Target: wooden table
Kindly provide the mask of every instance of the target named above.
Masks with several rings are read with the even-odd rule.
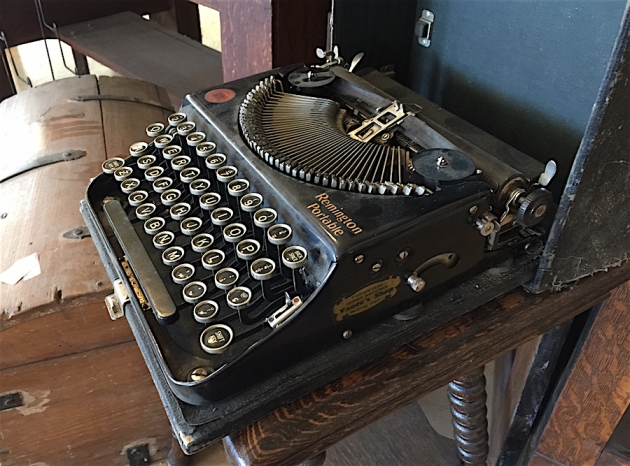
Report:
[[[581,280],[572,287],[563,291],[533,295],[519,289],[470,312],[362,367],[279,409],[224,439],[225,448],[234,465],[293,465],[309,459],[356,431],[455,379],[459,376],[487,363],[603,301],[613,289],[630,279],[630,264]],[[628,311],[621,319],[630,330],[630,316]],[[607,421],[603,412],[599,422]],[[618,403],[617,413],[623,403]]]

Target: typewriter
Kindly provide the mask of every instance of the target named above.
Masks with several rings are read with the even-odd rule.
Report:
[[[105,160],[102,173],[91,181],[81,208],[114,284],[115,295],[109,298],[109,311],[120,314],[124,306],[141,316],[143,327],[136,336],[152,349],[173,393],[184,402],[197,405],[226,398],[305,358],[344,343],[376,325],[413,318],[407,311],[449,287],[454,281],[485,268],[502,256],[516,254],[540,242],[545,230],[540,225],[552,207],[552,196],[545,188],[556,170],[553,162],[544,165],[512,149],[508,155],[497,140],[495,154],[427,118],[427,103],[408,90],[404,96],[393,96],[350,71],[338,55],[329,53],[323,66],[294,65],[253,76],[187,96],[179,112],[146,128],[147,140],[131,143],[128,156]]]

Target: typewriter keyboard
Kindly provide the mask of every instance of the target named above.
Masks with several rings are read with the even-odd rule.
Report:
[[[137,142],[130,147],[130,157],[107,159],[101,168],[118,183],[121,195],[105,202],[104,209],[128,260],[158,320],[168,326],[174,322],[198,330],[199,339],[195,344],[207,355],[220,355],[242,342],[242,349],[252,343],[251,336],[262,330],[270,331],[281,324],[297,310],[310,292],[301,277],[308,257],[307,249],[297,242],[290,224],[282,223],[278,212],[257,191],[253,181],[241,177],[236,163],[217,151],[217,145],[206,138],[182,112],[168,117],[168,125],[154,123],[145,130],[153,142]]]

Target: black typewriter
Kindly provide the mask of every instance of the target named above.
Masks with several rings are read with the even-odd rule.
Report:
[[[437,124],[429,115],[439,110],[409,91],[403,96],[393,96],[348,70],[338,56],[328,56],[325,65],[281,68],[187,96],[179,112],[147,128],[147,141],[131,143],[128,157],[105,160],[102,173],[91,182],[82,209],[102,258],[112,273],[116,299],[109,297],[112,313],[129,307],[142,318],[142,330],[134,329],[136,337],[151,347],[173,393],[186,403],[199,404],[228,397],[305,358],[344,343],[376,325],[403,325],[420,303],[448,288],[454,281],[488,267],[498,257],[514,255],[541,242],[545,230],[540,226],[553,204],[545,186],[553,175],[554,163],[545,166],[497,141],[494,153]]]

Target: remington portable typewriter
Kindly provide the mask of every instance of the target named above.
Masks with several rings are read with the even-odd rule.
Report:
[[[81,209],[114,283],[116,300],[109,303],[113,313],[119,305],[134,315],[136,338],[152,351],[173,393],[186,403],[199,404],[228,397],[305,358],[344,344],[376,326],[383,332],[406,324],[421,303],[448,288],[454,281],[489,267],[499,257],[511,256],[540,243],[545,231],[540,224],[552,208],[551,194],[544,188],[556,171],[553,161],[546,166],[495,140],[489,145],[465,137],[470,126],[409,91],[394,96],[348,70],[340,57],[328,53],[325,65],[281,68],[187,96],[180,112],[147,127],[147,141],[131,143],[129,156],[105,160],[102,173],[91,182]],[[458,122],[463,131],[450,130],[430,115]]]

